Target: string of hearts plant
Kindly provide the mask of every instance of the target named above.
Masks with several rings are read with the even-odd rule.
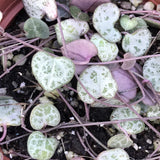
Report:
[[[2,39],[0,41],[2,47],[0,56],[4,59],[3,64],[4,71],[0,76],[0,80],[4,77],[26,58],[33,54],[30,64],[35,83],[42,91],[25,109],[11,97],[5,96],[0,96],[0,112],[2,115],[0,118],[0,124],[3,128],[3,134],[0,140],[1,145],[8,143],[7,141],[2,142],[7,134],[7,126],[21,126],[25,131],[30,133],[27,142],[27,151],[31,158],[41,160],[49,160],[54,154],[61,142],[55,136],[50,134],[51,131],[58,129],[81,127],[101,148],[104,152],[95,153],[90,146],[88,148],[88,141],[84,142],[78,131],[80,142],[87,152],[93,159],[102,160],[129,160],[131,156],[124,149],[133,146],[133,141],[132,136],[143,132],[147,126],[160,138],[160,132],[148,120],[154,123],[159,123],[160,116],[159,97],[160,85],[159,87],[160,76],[159,72],[160,68],[159,61],[159,51],[151,55],[149,53],[154,42],[159,38],[160,33],[159,31],[153,40],[149,25],[150,24],[160,28],[159,12],[145,11],[129,11],[120,9],[117,5],[106,0],[100,2],[96,1],[87,1],[83,0],[79,1],[71,0],[68,6],[54,0],[40,0],[36,1],[30,0],[23,0],[25,10],[30,17],[25,22],[23,28],[23,33],[20,38],[12,35],[6,32],[1,28]],[[75,118],[76,122],[72,123],[61,122],[61,115],[53,99],[48,100],[37,105],[34,104],[44,95],[50,97],[59,96],[64,102]],[[118,133],[106,140],[106,145],[93,135],[86,126],[105,125],[111,125]],[[85,121],[76,111],[68,101],[62,90],[65,86],[76,94],[76,98],[84,104],[85,112]],[[102,108],[106,109],[111,108],[112,112],[110,118],[107,122],[90,122],[90,108]],[[8,53],[18,50],[23,47],[27,47],[33,50],[26,55],[9,68],[7,67]],[[26,126],[25,121],[28,114],[30,123],[32,130]],[[67,86],[73,81],[77,84],[74,88]],[[49,27],[45,21],[49,21],[54,24]],[[156,152],[154,152],[150,158],[152,158]],[[47,19],[42,22],[42,18]],[[148,19],[149,17],[150,21],[147,25]],[[5,41],[7,38],[12,40]]]

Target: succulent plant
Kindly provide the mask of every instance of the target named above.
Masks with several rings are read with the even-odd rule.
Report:
[[[37,18],[32,17],[28,19],[24,24],[24,29],[25,33],[28,38],[33,38],[38,37],[42,39],[45,39],[49,37],[49,28],[46,23],[41,20]]]
[[[159,61],[160,63],[160,57],[154,57],[152,58],[151,58],[146,61],[145,62],[143,68],[143,74],[144,78],[145,78],[151,82],[154,88],[157,92],[160,92],[160,73],[159,75],[160,70],[160,66]]]
[[[41,129],[45,126],[47,125],[51,126],[55,126],[59,124],[60,120],[60,114],[58,110],[55,106],[50,103],[43,103],[45,104],[40,104],[34,107],[34,108],[31,113],[30,118],[30,123],[33,129],[34,128],[35,130],[39,130]]]
[[[48,53],[44,51],[39,51],[33,56],[31,65],[33,74],[37,80],[44,90],[48,91],[52,91],[56,89],[61,87],[66,84],[72,79],[74,75],[75,69],[73,62],[69,59],[65,57],[54,57],[52,56]]]
[[[55,151],[57,148],[59,143],[56,138],[52,137],[48,138],[44,136],[41,132],[37,131],[33,132],[32,132],[29,137],[27,143],[27,148],[28,152],[33,159],[42,160],[48,160],[54,155]]]
[[[129,134],[136,134],[140,133],[144,130],[145,126],[145,125],[142,121],[138,120],[136,120],[132,121],[120,122],[119,124],[121,128],[119,128],[118,125],[114,124],[114,127],[118,129],[121,133],[122,132],[121,127],[125,131]],[[126,107],[123,108],[116,108],[112,113],[110,117],[110,119],[111,121],[116,120],[120,120],[132,118],[137,118],[137,115],[131,111],[132,110]],[[138,112],[139,114],[141,110],[141,109],[140,105],[136,105],[132,107]]]
[[[90,40],[91,40],[92,43],[94,43],[98,50],[98,56],[102,62],[114,60],[115,59],[117,55],[119,50],[118,49],[117,45],[115,43],[111,43],[107,41],[102,37],[98,34],[97,33],[93,34],[93,35]]]
[[[44,15],[47,15],[47,18],[51,20],[55,20],[57,17],[57,8],[55,0],[35,0],[37,1],[33,0],[23,0],[24,7],[27,13],[30,17],[34,17],[40,19],[44,17]]]
[[[147,29],[140,29],[134,32],[135,33],[129,34],[129,33],[125,35],[122,41],[122,47],[125,52],[128,52],[132,54],[132,55],[138,57],[136,56],[141,56],[145,54],[145,53],[149,47],[151,42],[151,38],[152,38],[150,31]]]
[[[126,151],[120,148],[115,148],[117,149],[112,149],[105,151],[101,152],[96,159],[97,160],[129,160],[129,156]]]
[[[80,80],[81,82],[87,90],[94,98],[98,98],[103,97],[107,99],[109,98],[113,98],[115,95],[117,91],[117,85],[111,74],[110,70],[105,66],[101,66],[95,65],[97,66],[93,66],[89,67],[83,71],[83,72],[80,76]],[[83,102],[90,104],[94,102],[94,99],[89,96],[83,88],[79,82],[78,81],[77,87],[77,91],[80,98]]]
[[[133,141],[128,137],[124,134],[120,133],[121,134],[117,134],[113,136],[108,140],[107,145],[108,147],[113,148],[122,148],[122,149],[130,147],[133,143]]]
[[[123,29],[127,31],[133,29],[137,26],[138,22],[137,23],[136,19],[132,18],[131,20],[130,17],[127,15],[123,15],[120,19],[120,24]]]
[[[64,37],[66,43],[79,39],[80,39],[80,35],[81,36],[88,32],[89,28],[89,27],[88,23],[84,21],[80,21],[73,19],[67,19],[63,21],[62,20],[61,24]],[[55,26],[55,28],[57,39],[59,44],[62,45],[62,41],[61,34],[58,22]]]
[[[0,121],[0,126],[4,125],[4,124],[8,126],[20,126],[21,124],[21,109],[22,109],[21,105],[12,98],[13,97],[7,96],[0,96],[0,114],[1,112]]]
[[[115,30],[114,24],[115,26],[116,21],[118,21],[120,14],[119,8],[114,4],[112,3],[106,3],[99,5],[95,10],[93,16],[93,25],[94,27],[101,36],[105,39],[110,42],[117,42],[121,40],[121,36],[120,32],[116,29]]]

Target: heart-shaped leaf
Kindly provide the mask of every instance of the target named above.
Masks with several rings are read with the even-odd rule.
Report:
[[[143,70],[143,76],[152,83],[152,84],[154,88],[157,92],[160,92],[160,73],[159,75],[160,67],[160,62],[159,64],[160,60],[160,57],[154,57],[149,59],[144,63]]]
[[[116,44],[112,43],[111,43],[107,41],[98,34],[94,34],[91,38],[91,42],[94,43],[98,50],[98,56],[102,62],[114,60],[116,57],[118,53],[118,48]]]
[[[105,39],[110,42],[117,42],[121,40],[121,36],[120,32],[116,29],[115,30],[114,25],[119,18],[120,13],[119,9],[115,4],[111,3],[105,3],[103,4],[102,4],[95,9],[93,16],[93,25],[94,27],[101,36]]]
[[[39,130],[41,129],[45,126],[47,125],[51,126],[55,126],[59,124],[60,120],[60,114],[56,107],[50,103],[43,103],[45,104],[40,104],[35,107],[34,108],[31,113],[30,118],[30,123],[33,129],[34,128],[35,130]]]
[[[137,25],[139,23],[135,20],[137,19],[130,19],[128,15],[123,15],[120,19],[120,24],[123,29],[127,31],[128,30],[134,29]]]
[[[79,39],[81,40],[76,40],[71,42],[66,45],[67,52],[67,56],[64,51],[64,47],[61,48],[63,55],[68,57],[73,60],[75,64],[87,64],[90,60],[93,57],[97,55],[97,49],[95,45],[89,41],[84,39]],[[78,47],[78,51],[77,49]]]
[[[145,126],[145,125],[142,121],[138,120],[136,120],[132,121],[120,122],[120,124],[119,124],[121,128],[118,127],[118,126],[114,124],[114,127],[118,129],[118,130],[122,132],[121,127],[122,128],[129,134],[136,134],[140,133],[144,130]],[[128,108],[124,107],[126,108],[117,108],[112,112],[111,117],[110,116],[111,121],[117,120],[128,119],[133,118],[137,118],[137,115],[132,111]],[[138,105],[132,107],[135,109],[139,114],[141,110],[141,107]]]
[[[120,148],[115,148],[117,149],[110,149],[106,151],[101,152],[96,159],[97,160],[130,160],[129,156],[126,151]]]
[[[37,1],[33,0],[22,0],[24,5],[24,7],[27,13],[30,17],[34,17],[39,19],[44,18],[42,17],[46,14],[47,15],[48,19],[53,20],[55,20],[57,17],[57,8],[55,0],[35,0]]]
[[[56,138],[53,137],[49,138],[45,137],[41,132],[37,131],[33,132],[32,132],[29,137],[27,143],[27,148],[28,152],[33,159],[42,160],[48,160],[54,155],[55,151],[56,150],[59,143],[56,139]]]
[[[151,41],[152,36],[151,35],[150,31],[147,29],[140,29],[135,32],[131,34],[129,34],[129,33],[125,35],[122,41],[122,47],[125,52],[129,52],[130,53],[134,55],[132,56],[140,56],[144,55],[148,48],[149,48]]]
[[[114,70],[113,69],[112,74],[114,78],[117,83],[118,87],[118,91],[120,95],[121,95],[126,99],[131,99],[135,98],[137,91],[136,86],[137,88],[137,85],[133,79],[127,72],[128,71],[125,71],[119,68],[119,69]]]
[[[115,81],[112,77],[110,70],[105,66],[100,66],[96,65],[98,66],[93,66],[89,67],[83,71],[83,72],[80,76],[80,80],[81,82],[87,90],[94,98],[98,98],[103,97],[107,99],[109,98],[113,98],[115,95],[117,91],[117,85]],[[90,104],[94,102],[94,99],[89,96],[83,88],[79,82],[78,81],[77,87],[77,91],[80,98],[83,102]]]
[[[24,30],[26,34],[27,37],[29,38],[33,38],[38,37],[42,39],[45,39],[49,37],[49,28],[46,23],[45,24],[42,20],[35,18],[31,17],[33,18],[29,18],[24,24]]]
[[[63,21],[62,20],[61,24],[64,37],[66,43],[79,39],[80,39],[80,35],[81,36],[88,32],[89,28],[89,27],[88,23],[84,21],[80,21],[73,19],[67,19]],[[57,34],[57,39],[59,44],[62,45],[62,41],[61,34],[58,22],[55,26],[56,36]]]
[[[124,134],[120,133],[120,134],[115,135],[110,138],[107,143],[107,146],[111,148],[123,148],[121,149],[126,148],[127,148],[131,146],[133,143],[133,141],[128,137]]]
[[[83,13],[79,8],[75,6],[71,6],[70,8],[70,12],[73,18],[78,19],[76,20],[89,21],[89,17],[87,13]]]
[[[17,126],[21,125],[21,109],[22,109],[20,104],[17,104],[19,103],[15,101],[12,97],[6,96],[0,96],[0,126],[2,126],[4,124],[10,126]]]
[[[132,33],[139,29],[146,29],[148,26],[144,19],[143,19],[139,17],[136,17],[132,18],[132,20],[136,20],[137,22],[137,23],[136,27],[129,31],[131,33]]]
[[[49,91],[53,91],[53,90],[61,87],[66,84],[72,79],[74,75],[75,69],[73,62],[69,59],[65,57],[54,57],[52,56],[48,53],[44,51],[39,51],[33,56],[31,65],[32,67],[32,71],[35,77],[44,90]]]

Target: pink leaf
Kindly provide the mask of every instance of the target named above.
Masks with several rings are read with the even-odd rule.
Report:
[[[71,0],[70,3],[70,5],[72,5],[76,6],[82,10],[84,11],[88,11],[93,12],[97,6],[101,5],[99,4],[110,2],[110,0]]]
[[[72,59],[75,64],[87,64],[90,60],[93,57],[97,55],[97,49],[95,45],[91,42],[87,40],[83,39],[79,39],[81,40],[76,40],[71,42],[71,43],[66,44],[67,54],[67,56],[64,51],[64,47],[61,48],[62,54],[67,57],[71,59]]]
[[[127,72],[128,71],[125,71],[119,68],[119,69],[112,71],[113,76],[117,83],[118,87],[118,92],[126,99],[131,99],[135,98],[137,90],[137,88],[136,90],[137,85],[133,79]]]
[[[136,60],[131,60],[133,61],[129,61],[123,62],[123,63],[121,67],[123,70],[128,70],[134,67],[134,66],[136,62]],[[133,57],[133,55],[129,54],[131,53],[128,53],[124,54],[124,59],[134,58]]]

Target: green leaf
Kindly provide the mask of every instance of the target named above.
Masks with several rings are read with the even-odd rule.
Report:
[[[140,133],[144,130],[145,126],[143,122],[139,120],[136,120],[132,121],[121,122],[118,124],[122,127],[120,128],[115,124],[114,123],[114,127],[118,129],[121,133],[122,132],[121,128],[122,128],[129,134],[136,134]],[[111,121],[118,120],[128,119],[133,118],[137,118],[137,115],[130,109],[126,107],[122,108],[116,108],[112,113],[110,117],[110,119]],[[138,105],[133,106],[134,109],[138,112],[139,114],[141,110],[141,107]]]
[[[95,28],[103,38],[110,42],[119,42],[121,39],[121,34],[114,26],[117,21],[118,21],[120,14],[119,8],[114,4],[112,3],[105,3],[100,5],[95,9],[92,20],[94,28]]]
[[[63,21],[61,21],[61,23],[62,29],[65,41],[67,43],[71,42],[75,40],[80,39],[80,35],[81,36],[87,33],[89,29],[89,26],[87,22],[83,21],[81,21],[73,19],[67,19]],[[62,45],[62,41],[61,34],[58,22],[55,26],[55,28],[57,39],[59,44]]]
[[[105,66],[101,66],[95,65],[97,66],[93,66],[89,67],[83,71],[83,72],[80,76],[80,80],[81,82],[87,90],[94,98],[98,98],[103,97],[107,99],[112,98],[114,97],[117,91],[117,84],[113,78],[109,69]],[[94,99],[89,96],[83,88],[79,82],[78,81],[77,87],[77,91],[80,98],[83,102],[90,104],[94,102]]]
[[[129,160],[129,156],[126,151],[120,148],[115,148],[117,149],[110,149],[106,151],[101,152],[96,159],[97,160]]]
[[[151,38],[152,38],[150,31],[146,28],[147,29],[140,29],[131,34],[129,34],[129,33],[125,35],[122,41],[122,47],[125,52],[128,52],[132,54],[132,55],[138,57],[136,56],[141,56],[145,54],[145,53],[149,47],[151,42]]]
[[[54,57],[52,56],[48,53],[44,51],[39,51],[33,56],[31,65],[33,74],[37,80],[44,90],[48,91],[52,91],[56,89],[61,87],[66,84],[73,78],[75,70],[75,67],[73,63],[69,58],[63,57]]]
[[[26,34],[27,38],[34,38],[39,37],[37,38],[45,39],[49,37],[49,29],[46,23],[45,24],[42,20],[35,18],[31,17],[33,18],[29,18],[24,24],[24,30]]]
[[[113,136],[108,140],[107,145],[108,147],[113,148],[122,148],[122,149],[130,147],[133,143],[133,141],[128,137],[124,134],[120,133],[121,134],[117,134]]]
[[[31,113],[30,118],[30,123],[33,129],[38,130],[42,129],[43,127],[47,125],[51,126],[55,126],[59,124],[60,120],[60,114],[56,107],[50,103],[43,103],[45,104],[40,104],[35,107],[34,108]]]
[[[17,126],[21,125],[21,109],[22,109],[20,104],[17,104],[19,103],[15,101],[12,97],[6,96],[0,96],[0,125],[1,127],[4,123],[5,124],[9,126]]]
[[[115,59],[117,55],[119,50],[118,49],[117,45],[115,43],[111,43],[107,41],[102,37],[99,34],[95,33],[91,38],[91,42],[94,43],[98,50],[98,56],[102,62],[110,61]]]
[[[151,82],[154,88],[157,92],[160,92],[160,73],[159,75],[160,71],[160,57],[152,57],[154,58],[150,58],[146,61],[145,62],[143,68],[143,74],[144,78],[145,78]]]
[[[127,31],[128,30],[134,29],[137,25],[139,23],[135,20],[137,19],[130,19],[128,15],[123,15],[120,19],[120,23],[123,29]]]
[[[27,143],[27,148],[28,152],[33,159],[42,160],[48,160],[54,155],[55,151],[56,150],[59,143],[56,138],[53,137],[53,136],[50,138],[45,137],[41,132],[37,131],[33,132],[32,132],[29,137]]]
[[[75,6],[71,6],[70,8],[70,12],[73,18],[78,19],[76,20],[89,21],[89,17],[87,13],[83,13],[79,8]]]

